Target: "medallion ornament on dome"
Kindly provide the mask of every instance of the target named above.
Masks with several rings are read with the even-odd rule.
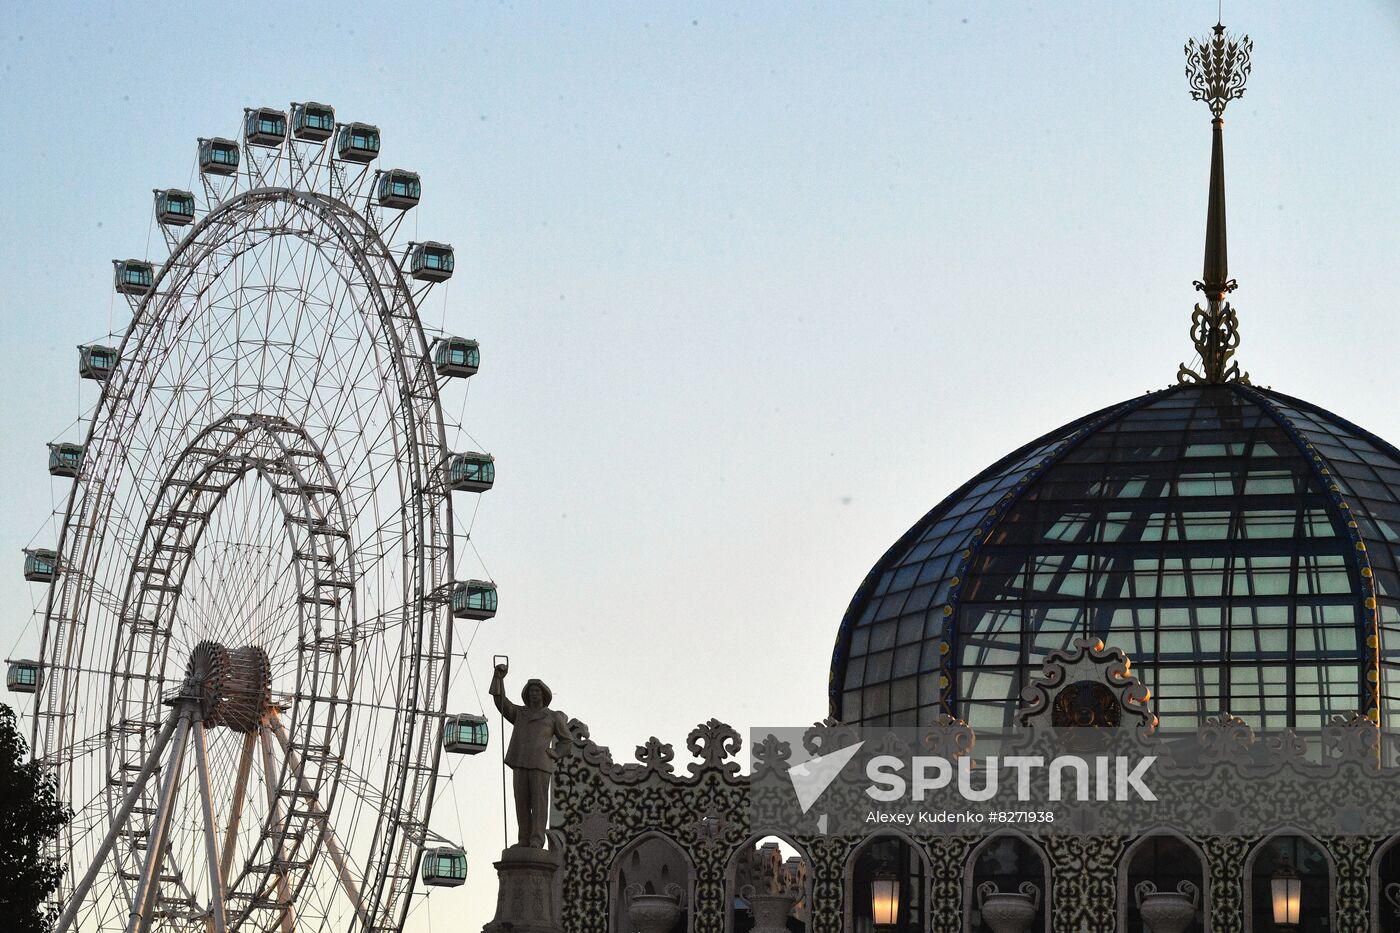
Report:
[[[1070,651],[1055,650],[1047,655],[1041,670],[1022,691],[1022,706],[1016,717],[1021,725],[1062,727],[1089,725],[1113,728],[1135,727],[1147,735],[1155,729],[1157,721],[1148,704],[1152,692],[1130,673],[1131,661],[1121,649],[1107,647],[1097,638],[1076,638]]]

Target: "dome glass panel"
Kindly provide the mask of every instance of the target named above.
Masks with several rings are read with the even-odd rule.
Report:
[[[847,612],[833,664],[832,709],[843,721],[878,725],[926,722],[947,711],[982,729],[1011,724],[1022,688],[1050,653],[1087,636],[1124,649],[1153,694],[1152,707],[1166,727],[1191,727],[1226,710],[1262,728],[1316,728],[1332,716],[1371,709],[1371,624],[1362,572],[1368,550],[1356,540],[1385,535],[1371,509],[1382,510],[1400,537],[1400,461],[1388,447],[1331,415],[1258,390],[1228,386],[1188,386],[1153,393],[1053,432],[989,469],[926,516],[876,565]],[[1375,571],[1382,593],[1395,593],[1396,555],[1386,546]],[[1400,613],[1382,596],[1381,619],[1393,619],[1400,650]],[[1358,527],[1348,530],[1346,498],[1357,500]]]

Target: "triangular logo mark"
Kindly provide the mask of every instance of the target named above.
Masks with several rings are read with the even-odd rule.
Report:
[[[865,743],[861,741],[853,745],[822,756],[813,757],[788,769],[803,814],[807,813]]]

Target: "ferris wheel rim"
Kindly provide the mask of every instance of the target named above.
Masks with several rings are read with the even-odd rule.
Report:
[[[263,186],[233,193],[197,222],[163,263],[151,289],[134,309],[132,320],[119,345],[118,358],[126,362],[128,350],[144,336],[170,324],[165,316],[181,306],[170,298],[183,292],[161,292],[187,252],[201,244],[201,235],[226,221],[240,208],[255,203],[288,203],[304,208],[337,232],[334,238],[353,261],[363,283],[376,299],[379,330],[391,343],[400,413],[412,430],[404,431],[404,443],[419,476],[429,483],[447,452],[441,401],[430,379],[429,419],[421,418],[406,400],[414,391],[414,379],[427,365],[428,343],[413,295],[390,248],[372,222],[350,204],[321,192],[309,192],[282,186]],[[427,697],[414,696],[413,702],[403,704],[404,726],[393,731],[404,736],[415,732],[419,721],[446,710],[446,688],[450,675],[452,625],[439,619],[442,609],[425,606],[417,622],[416,649],[420,649],[425,628],[441,628],[439,690]],[[416,493],[403,511],[420,533],[445,538],[446,572],[440,580],[438,567],[417,560],[419,590],[425,590],[424,570],[439,586],[452,580],[451,496],[443,496],[437,508],[443,514],[427,516]],[[51,643],[59,640],[52,628],[75,622],[56,610],[65,597],[58,585],[48,591],[45,607],[41,657],[48,662]],[[104,383],[84,440],[90,445],[101,426],[110,423],[121,400],[113,397],[114,386],[126,383]],[[75,482],[74,493],[67,498],[58,546],[60,556],[69,553],[70,531],[81,503]],[[384,285],[369,267],[371,251],[373,246],[376,259],[393,271],[393,301],[385,293]],[[419,801],[419,822],[425,826],[432,812],[433,795],[430,791]],[[431,742],[430,773],[437,774],[442,748]],[[70,640],[66,647],[82,656],[86,648],[82,641]],[[36,714],[33,729],[37,753],[40,717]],[[225,236],[234,236],[240,227],[236,218]],[[65,683],[63,694],[52,694],[71,701],[72,693]],[[417,360],[418,374],[408,365],[410,357]],[[394,326],[395,319],[407,325],[404,333]],[[400,913],[406,912],[409,898],[403,897]],[[60,666],[66,679],[72,664]],[[423,685],[421,679],[412,679],[415,690]],[[128,366],[117,369],[125,380]],[[383,885],[383,870],[374,881]],[[414,547],[421,552],[422,545],[416,537]],[[89,602],[76,595],[74,603]],[[425,698],[434,709],[423,707]],[[358,221],[358,231],[348,227]],[[102,550],[99,536],[96,551]],[[372,879],[363,879],[367,888]],[[402,790],[402,780],[394,783]],[[386,852],[392,843],[383,844]]]
[[[175,260],[196,243],[200,234],[246,203],[265,201],[300,202],[309,207],[333,207],[338,218],[349,215],[364,222],[364,231],[379,248],[380,258],[389,261],[396,273],[395,287],[408,300],[412,314],[408,316],[413,334],[417,337],[421,358],[426,358],[428,346],[411,292],[396,263],[392,263],[392,253],[371,224],[347,202],[319,192],[308,192],[283,186],[261,186],[236,193],[194,224],[165,262],[161,264],[149,292],[140,301],[118,347],[118,358],[122,359],[153,301],[161,295],[160,289]],[[84,438],[84,446],[91,444],[108,402],[111,386],[110,382],[104,384]],[[41,657],[45,657],[54,602],[59,589],[51,586],[46,597],[43,632],[41,636]],[[60,556],[64,551],[77,495],[69,495],[56,549]],[[434,391],[432,400],[438,436],[434,439],[438,450],[445,453],[447,449],[440,399]],[[362,280],[370,284],[378,299],[381,320],[390,315],[388,302],[384,300],[380,284],[375,278],[365,275]],[[337,223],[337,241],[354,253],[356,244],[343,226]],[[410,389],[407,371],[399,365],[400,390]],[[402,363],[405,348],[399,344],[395,364]],[[38,716],[32,727],[31,740],[37,740]],[[361,272],[365,271],[363,262],[356,262]],[[385,328],[385,333],[394,334],[393,328]],[[318,211],[322,219],[329,219]]]

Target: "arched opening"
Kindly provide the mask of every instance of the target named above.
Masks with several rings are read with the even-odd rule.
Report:
[[[666,933],[685,933],[689,930],[694,899],[695,874],[688,856],[673,839],[652,831],[633,840],[614,860],[610,875],[611,930],[615,933],[633,933],[642,927],[641,918],[647,917],[649,923],[655,923],[657,917],[675,916]]]
[[[785,929],[793,933],[805,933],[810,928],[812,884],[811,866],[801,849],[787,839],[779,836],[770,836],[745,843],[735,851],[726,874],[729,933],[765,933]]]
[[[1378,851],[1374,860],[1372,870],[1372,914],[1376,928],[1381,933],[1400,933],[1400,836],[1395,836]]]
[[[1209,928],[1209,890],[1203,857],[1196,846],[1177,834],[1165,832],[1145,836],[1133,843],[1123,857],[1119,878],[1120,927],[1128,933],[1150,933],[1143,915],[1162,910],[1185,910],[1185,904],[1194,904],[1194,915],[1184,933],[1205,933]],[[1156,905],[1150,900],[1155,889]]]
[[[1246,933],[1268,933],[1280,929],[1288,929],[1292,933],[1330,933],[1335,929],[1331,891],[1331,864],[1325,849],[1304,835],[1285,835],[1273,836],[1257,845],[1246,862]],[[1293,927],[1279,925],[1292,919],[1284,916],[1291,900],[1297,918]]]
[[[994,897],[1004,900],[1015,898],[1026,902],[1022,908],[1033,915],[1028,930],[1049,931],[1050,904],[1050,876],[1047,862],[1041,850],[1027,838],[1015,833],[1003,833],[983,841],[971,854],[965,872],[964,899],[965,933],[982,933],[993,930],[983,915],[983,907]]]
[[[879,835],[868,840],[857,849],[848,865],[846,880],[847,929],[859,933],[922,933],[927,921],[927,896],[930,874],[923,852],[905,837],[896,835]]]

